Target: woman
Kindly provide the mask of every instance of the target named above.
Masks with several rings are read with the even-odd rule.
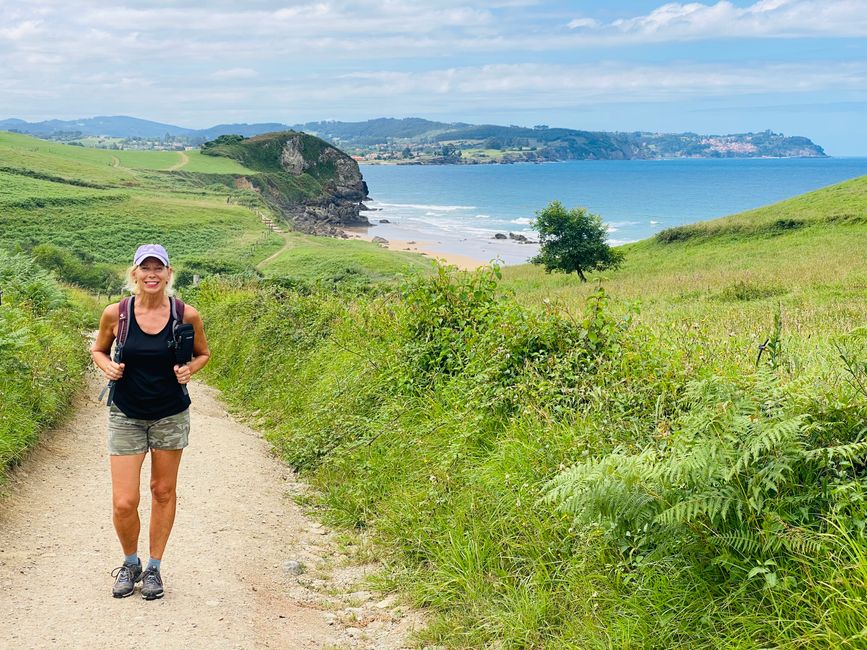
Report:
[[[207,364],[210,354],[200,316],[192,306],[184,306],[182,320],[194,328],[193,360],[183,365],[177,364],[173,347],[173,320],[171,304],[173,273],[166,250],[159,244],[144,244],[137,249],[128,276],[128,286],[134,294],[129,307],[128,328],[121,361],[117,363],[110,358],[111,347],[117,336],[120,319],[120,303],[109,305],[102,314],[98,334],[91,350],[94,362],[110,381],[116,382],[109,417],[108,437],[113,497],[113,523],[125,556],[123,564],[111,573],[116,579],[112,592],[116,599],[133,595],[136,582],[142,581],[141,595],[146,601],[161,598],[164,594],[160,564],[175,517],[177,476],[183,448],[188,445],[190,400],[184,388],[192,375]],[[137,552],[140,524],[138,512],[141,467],[149,449],[151,453],[151,479],[152,507],[150,523],[150,558],[144,570]]]

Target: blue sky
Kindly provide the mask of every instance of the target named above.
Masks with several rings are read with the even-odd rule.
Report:
[[[769,129],[811,138],[833,155],[867,155],[867,0],[747,0],[687,2],[635,1],[432,0],[338,1],[174,1],[0,0],[0,116],[34,120],[124,114],[191,127],[206,127],[217,123],[275,121],[290,124],[320,119],[361,120],[384,116],[525,125],[544,124],[594,130],[729,133]]]

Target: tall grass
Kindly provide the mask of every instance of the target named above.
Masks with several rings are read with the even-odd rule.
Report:
[[[215,353],[208,375],[239,408],[258,414],[259,423],[288,462],[304,471],[319,489],[325,516],[334,523],[368,530],[379,541],[389,568],[381,579],[403,588],[437,615],[422,639],[455,647],[823,647],[830,639],[839,647],[857,647],[867,616],[863,609],[863,516],[865,399],[855,378],[867,356],[857,335],[836,341],[850,362],[831,344],[814,353],[825,358],[804,366],[781,330],[756,370],[752,349],[745,365],[703,355],[700,337],[671,340],[636,320],[635,306],[612,305],[606,291],[595,290],[581,308],[523,307],[501,291],[495,271],[468,275],[441,270],[436,276],[408,281],[401,289],[352,294],[330,291],[208,284],[199,295]],[[775,336],[770,312],[765,334]]]
[[[87,364],[87,357],[83,330],[95,326],[93,313],[72,304],[67,294],[49,274],[23,255],[11,255],[0,250],[0,289],[3,295],[0,310],[0,439],[0,479],[8,467],[17,463],[43,430],[64,414]]]

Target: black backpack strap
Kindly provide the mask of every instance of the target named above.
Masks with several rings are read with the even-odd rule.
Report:
[[[179,298],[173,296],[169,298],[170,302],[171,316],[173,321],[172,328],[172,334],[176,352],[178,350],[179,341],[178,328],[182,325],[185,311],[185,303]],[[185,396],[189,395],[187,385],[181,385],[182,391]]]

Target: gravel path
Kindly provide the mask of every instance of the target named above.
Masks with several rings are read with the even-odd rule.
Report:
[[[339,544],[335,534],[307,517],[292,499],[306,487],[269,452],[269,447],[256,432],[232,419],[217,399],[218,391],[200,384],[191,384],[193,431],[180,468],[178,514],[163,562],[166,597],[147,603],[136,593],[127,599],[112,599],[110,572],[123,558],[111,524],[110,483],[105,445],[106,407],[95,400],[101,384],[94,374],[68,422],[49,434],[4,487],[0,503],[0,648],[208,648],[411,648],[411,632],[422,624],[419,614],[396,604],[396,597],[366,592],[362,579],[377,567],[352,565],[353,547]],[[141,556],[147,557],[149,458],[143,469]]]

